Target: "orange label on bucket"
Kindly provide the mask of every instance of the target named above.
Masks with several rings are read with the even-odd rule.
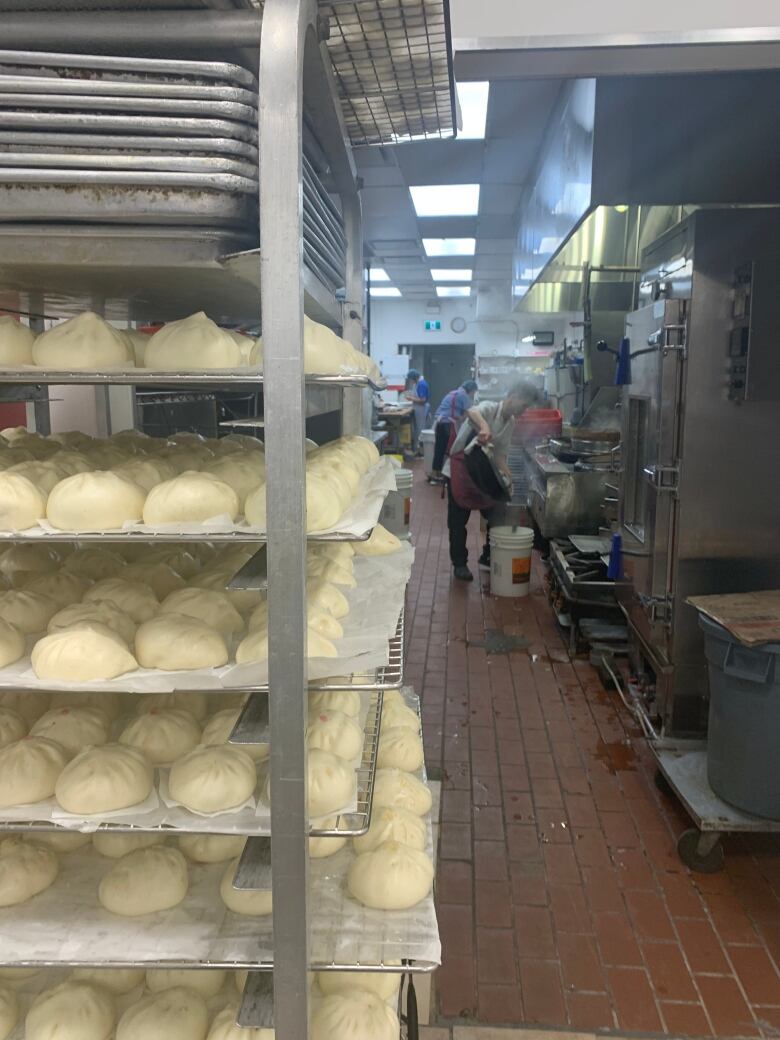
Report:
[[[512,585],[523,584],[530,581],[531,560],[530,557],[522,557],[520,558],[513,558],[512,563]]]
[[[404,500],[404,523],[407,527],[410,523],[411,509],[411,497],[406,497]]]

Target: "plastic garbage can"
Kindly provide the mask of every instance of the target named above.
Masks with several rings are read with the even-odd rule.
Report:
[[[424,469],[427,477],[431,477],[433,473],[433,464],[435,445],[435,432],[432,428],[420,432],[420,440],[423,451]]]
[[[708,747],[708,780],[715,793],[726,802],[746,812],[774,820],[780,820],[780,770],[778,766],[778,738],[780,734],[780,644],[764,644],[750,648],[738,640],[725,628],[700,613],[699,624],[704,634],[710,684]]]

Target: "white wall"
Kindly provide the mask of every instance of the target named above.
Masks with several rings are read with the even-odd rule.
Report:
[[[534,356],[536,351],[532,344],[523,344],[521,339],[535,331],[553,330],[556,335],[556,347],[561,347],[564,335],[570,340],[579,338],[579,331],[570,327],[569,322],[576,319],[578,315],[540,315],[515,313],[505,319],[478,320],[476,314],[477,306],[475,297],[462,300],[440,300],[440,313],[428,312],[425,301],[385,300],[371,300],[371,356],[378,360],[385,356],[398,354],[398,345],[475,344],[477,357],[492,355],[509,356]],[[452,331],[450,322],[456,317],[463,317],[467,323],[465,331],[459,334]],[[426,319],[441,320],[442,328],[441,332],[427,332],[424,327]]]
[[[644,0],[591,0],[587,3],[577,0],[557,0],[553,3],[530,2],[522,3],[512,0],[451,0],[452,31],[456,51],[459,39],[542,36],[587,36],[652,33],[671,33],[738,28],[773,27],[778,25],[778,0],[698,0],[658,0],[651,4]]]

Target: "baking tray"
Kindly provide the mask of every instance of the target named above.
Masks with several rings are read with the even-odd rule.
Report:
[[[331,837],[352,837],[365,834],[370,827],[383,704],[383,690],[364,694],[364,698],[369,698],[362,724],[364,735],[364,741],[359,763],[355,765],[357,784],[357,797],[354,811],[346,811],[330,814],[334,819],[331,826],[326,827],[329,817],[313,822],[309,832],[312,836]],[[229,738],[229,743],[238,746],[270,742],[271,734],[269,718],[269,693],[254,693],[247,701]]]
[[[171,173],[192,173],[206,175],[227,174],[252,180],[257,189],[258,167],[254,164],[235,158],[211,156],[196,156],[153,154],[118,154],[99,155],[89,152],[4,152],[0,147],[0,167],[31,168],[69,170],[141,171]]]
[[[32,805],[0,808],[0,839],[10,833],[36,834],[67,831],[89,833],[148,833],[168,835],[187,833],[268,837],[271,833],[270,806],[265,802],[264,793],[268,772],[268,762],[257,763],[257,783],[251,798],[238,808],[207,814],[193,812],[171,800],[169,784],[170,767],[155,766],[152,794],[143,802],[122,810],[99,814],[65,814],[53,797]],[[355,774],[351,792],[342,805],[324,817],[309,820],[310,837],[359,836],[369,829],[374,786],[383,695],[381,691],[362,695],[359,715],[355,720],[363,731],[363,747],[353,759],[345,763]],[[235,744],[271,743],[270,727],[266,724],[255,740],[245,738]],[[131,718],[125,715],[114,724],[113,733],[118,735]],[[258,696],[263,698],[267,707],[268,694]],[[332,823],[331,816],[336,816],[338,826]]]
[[[0,0],[0,12],[67,11],[75,12],[82,11],[148,11],[159,5],[153,0]],[[218,0],[164,0],[163,10],[175,9],[180,11],[187,10],[223,10],[226,5]],[[251,9],[251,0],[228,0],[228,5],[236,9]]]
[[[63,153],[86,150],[98,154],[175,152],[190,155],[210,154],[243,157],[257,165],[259,154],[257,147],[247,142],[225,137],[157,137],[122,135],[52,133],[44,131],[0,131],[0,151],[25,149],[49,151],[55,150]]]
[[[171,78],[177,80],[187,78],[196,83],[234,82],[256,93],[258,86],[257,79],[252,73],[240,66],[231,63],[131,57],[57,53],[22,50],[0,50],[0,72],[6,65],[14,69],[19,66],[45,70],[54,75],[72,78],[67,70],[82,69],[89,73],[90,79],[98,79],[106,75],[113,78],[131,79],[150,78]],[[30,7],[25,0],[24,8]]]
[[[256,109],[258,104],[257,94],[241,87],[211,84],[165,82],[106,79],[65,79],[52,75],[44,76],[10,74],[0,72],[0,89],[7,93],[33,94],[80,95],[87,97],[117,97],[182,99],[238,103]]]
[[[258,140],[257,129],[249,124],[225,119],[202,119],[186,117],[176,118],[161,116],[141,115],[24,111],[20,112],[4,111],[1,116],[4,129],[16,129],[24,131],[40,130],[46,132],[71,131],[101,133],[125,133],[139,135],[151,135],[232,138],[257,144]]]
[[[81,187],[87,185],[114,187],[148,187],[158,189],[194,188],[234,194],[248,194],[253,195],[257,192],[258,182],[249,178],[230,175],[192,172],[173,172],[133,170],[83,170],[37,169],[7,167],[0,169],[0,185],[28,186],[30,190],[46,185]]]
[[[577,551],[584,554],[600,554],[609,553],[611,542],[610,538],[601,536],[583,535],[575,535],[569,535],[569,539]]]
[[[257,222],[257,203],[254,195],[201,188],[147,187],[110,184],[12,184],[0,185],[0,222],[79,223],[155,224],[169,226],[244,227]],[[107,382],[116,382],[115,378],[109,373]],[[225,178],[229,180],[244,180],[240,178]]]
[[[123,112],[132,115],[192,116],[196,117],[232,120],[257,126],[257,110],[249,106],[230,102],[156,97],[144,98],[101,96],[5,93],[0,93],[0,118],[5,119],[5,113],[17,113],[28,110],[49,114],[52,110],[70,110],[80,113],[91,113]]]

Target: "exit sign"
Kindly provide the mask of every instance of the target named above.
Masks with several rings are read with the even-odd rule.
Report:
[[[426,320],[424,324],[425,328],[425,331],[441,331],[442,327],[441,320]]]

